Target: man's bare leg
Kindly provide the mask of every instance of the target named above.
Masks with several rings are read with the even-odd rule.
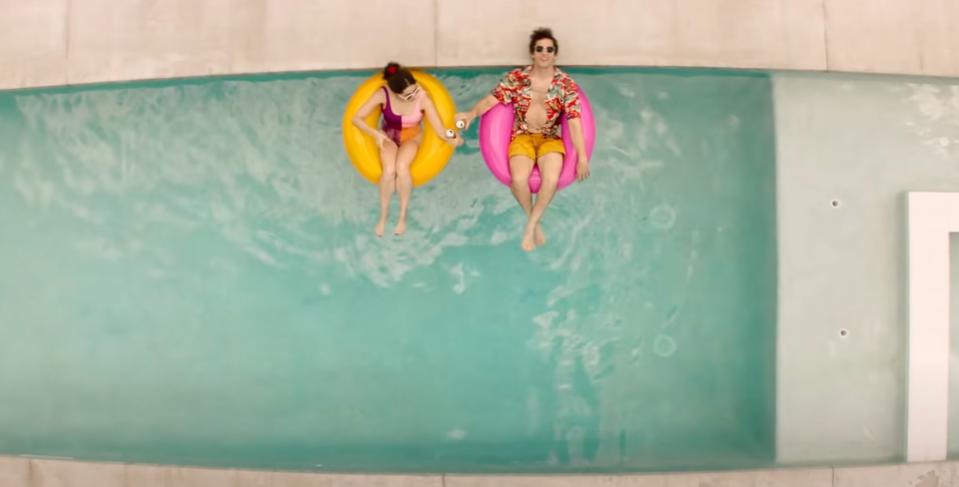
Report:
[[[514,196],[528,218],[533,208],[532,194],[529,188],[529,177],[534,166],[534,161],[530,158],[526,156],[517,155],[510,158],[509,162],[511,174],[511,189]],[[523,246],[524,250],[532,250],[532,248],[527,249],[525,240]]]
[[[545,244],[545,237],[540,226],[540,220],[555,194],[563,162],[563,154],[557,153],[548,153],[541,156],[537,162],[540,169],[542,181],[536,201],[529,215],[523,238],[523,249],[528,251],[533,249],[540,238]]]

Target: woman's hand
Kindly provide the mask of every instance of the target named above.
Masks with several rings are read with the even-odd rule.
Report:
[[[380,131],[376,131],[376,140],[378,148],[382,149],[387,148],[391,145],[395,147],[396,144],[391,140],[389,138],[386,134]]]
[[[460,146],[464,143],[464,139],[461,137],[460,133],[454,130],[450,129],[447,135],[452,131],[452,137],[445,137],[446,142],[456,147]]]

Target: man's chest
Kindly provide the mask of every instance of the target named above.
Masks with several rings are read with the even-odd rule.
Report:
[[[557,85],[550,79],[539,79],[531,78],[525,85],[523,91],[525,96],[522,97],[528,105],[542,106],[548,108],[556,108],[554,105],[561,103]]]

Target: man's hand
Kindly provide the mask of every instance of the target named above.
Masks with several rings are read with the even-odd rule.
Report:
[[[466,124],[462,127],[458,127],[460,131],[464,131],[468,129],[473,121],[476,117],[475,113],[471,110],[466,112],[456,113],[454,120],[457,121],[462,121]]]
[[[577,180],[581,182],[587,179],[590,175],[589,162],[587,158],[583,157],[579,157],[576,168],[576,172]]]

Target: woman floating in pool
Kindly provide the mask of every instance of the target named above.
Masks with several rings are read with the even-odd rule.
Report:
[[[410,166],[422,141],[421,123],[424,116],[436,133],[454,146],[463,143],[458,133],[445,130],[439,114],[427,91],[421,88],[410,71],[391,61],[382,71],[386,86],[376,92],[364,103],[353,117],[352,122],[356,127],[374,138],[379,148],[382,167],[382,176],[379,183],[380,205],[380,216],[374,231],[378,237],[384,234],[391,198],[394,191],[399,191],[400,213],[394,232],[395,236],[405,234],[408,207],[413,184],[410,172]],[[378,106],[382,107],[382,124],[379,131],[363,121]]]

